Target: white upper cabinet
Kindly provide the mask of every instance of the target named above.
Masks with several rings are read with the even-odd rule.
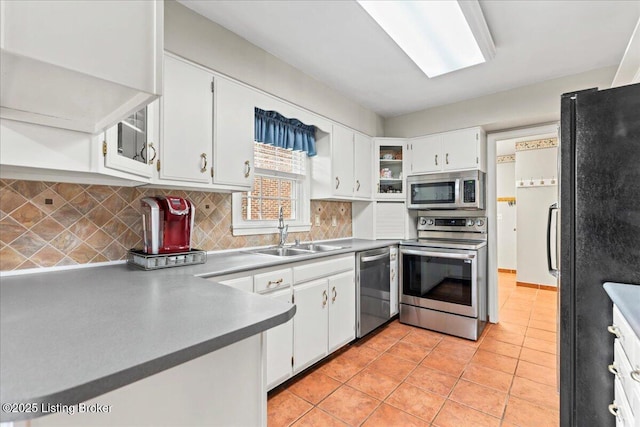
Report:
[[[486,135],[483,129],[479,127],[475,127],[437,134],[414,138],[409,141],[412,152],[412,162],[411,173],[426,173],[433,172],[477,169],[486,172]]]
[[[213,74],[205,69],[171,56],[165,56],[164,81],[164,95],[162,101],[163,132],[160,153],[159,177],[163,180],[169,180],[206,183],[212,183],[211,172],[213,117]]]
[[[366,135],[355,133],[354,140],[354,197],[359,198],[364,198],[368,199],[371,197],[372,187],[372,139]]]
[[[412,152],[412,157],[411,173],[424,173],[441,171],[443,162],[442,153],[442,137],[440,133],[435,135],[431,135],[415,138],[411,140],[410,145]]]
[[[318,139],[318,132],[316,132],[317,139],[316,143],[317,155],[311,158],[311,174],[312,178],[311,199],[367,200],[371,200],[372,176],[372,139],[341,125],[333,124],[331,135],[326,134]]]
[[[151,102],[161,94],[162,80],[163,24],[164,5],[162,1],[20,1],[0,0],[1,25],[0,30],[0,54],[1,72],[0,117],[9,119],[96,134],[110,127]]]
[[[215,99],[214,112],[214,158],[213,181],[217,184],[223,184],[246,188],[250,191],[253,182],[254,138],[254,125],[256,92],[242,85],[217,76],[215,80],[214,95]]]
[[[409,144],[406,139],[396,138],[375,138],[375,142],[373,152],[375,173],[376,175],[375,198],[379,200],[386,200],[390,199],[405,200],[405,190],[406,176],[410,171],[411,162]]]
[[[339,125],[333,125],[332,148],[331,162],[335,187],[334,194],[337,196],[352,197],[354,189],[354,134],[351,130]]]
[[[171,55],[165,55],[164,95],[162,100],[163,132],[160,154],[159,177],[162,183],[173,185],[172,181],[208,184],[227,190],[247,190],[251,188],[253,176],[253,155],[255,91],[243,85],[222,77],[207,69]]]

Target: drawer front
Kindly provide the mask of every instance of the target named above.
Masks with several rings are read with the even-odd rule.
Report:
[[[638,396],[640,392],[640,384],[631,377],[632,370],[631,365],[619,340],[617,338],[614,342],[614,365],[617,372],[616,377],[619,381],[630,407],[630,410],[635,417],[640,416],[637,412],[640,404],[638,400]]]
[[[353,254],[351,254],[343,257],[330,259],[325,261],[312,262],[311,264],[299,266],[293,268],[294,282],[297,284],[347,271],[351,270],[355,270],[355,258]]]
[[[286,268],[258,274],[254,274],[254,287],[256,293],[268,292],[290,286],[293,281],[292,268]]]
[[[635,418],[633,414],[628,400],[623,390],[621,382],[616,377],[614,386],[615,392],[614,404],[609,407],[610,412],[616,417],[616,427],[638,427],[635,423]]]
[[[614,332],[617,332],[617,337],[629,360],[632,365],[637,368],[637,360],[640,355],[636,355],[637,338],[626,320],[617,307],[614,304],[613,313],[613,324]]]

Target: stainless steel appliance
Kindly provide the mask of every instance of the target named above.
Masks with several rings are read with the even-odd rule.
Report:
[[[391,318],[392,307],[391,302],[390,247],[385,247],[362,252],[356,253],[356,270],[357,302],[356,307],[357,313],[357,337],[360,338],[372,331],[386,322]]]
[[[613,427],[620,422],[606,410],[614,398],[614,376],[608,372],[607,366],[613,359],[613,337],[606,328],[613,323],[612,305],[602,286],[604,282],[640,283],[640,130],[640,83],[606,90],[591,89],[563,95],[561,100],[560,157],[560,264],[549,267],[559,269],[560,325],[558,337],[560,348],[560,425],[565,426],[586,426]],[[553,238],[550,238],[551,257],[553,261]],[[639,418],[636,413],[636,426]]]
[[[407,208],[412,209],[418,209],[422,210],[431,209],[458,209],[483,210],[485,205],[485,173],[475,170],[469,171],[416,175],[408,176],[407,181],[408,190],[407,195]]]
[[[486,324],[487,318],[487,224],[486,217],[458,217],[431,215],[435,216],[422,216],[418,218],[418,240],[403,241],[400,246],[400,322],[429,329],[473,340],[477,340]]]

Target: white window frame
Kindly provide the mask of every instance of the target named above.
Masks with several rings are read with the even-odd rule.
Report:
[[[298,209],[296,213],[296,220],[285,220],[285,225],[288,225],[288,232],[307,232],[311,230],[310,193],[310,178],[308,174],[303,176],[266,169],[256,168],[256,173],[263,176],[267,176],[279,178],[294,178],[299,180],[299,185],[296,185],[298,192]],[[242,204],[243,192],[232,193],[232,234],[236,236],[270,234],[278,233],[278,220],[255,220],[247,221],[242,218]],[[306,170],[309,171],[309,160],[305,157],[306,165]]]

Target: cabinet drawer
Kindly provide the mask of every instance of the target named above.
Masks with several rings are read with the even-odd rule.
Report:
[[[344,271],[355,270],[355,261],[353,253],[346,256],[338,258],[334,258],[324,261],[320,261],[305,265],[299,266],[293,268],[294,281],[296,284],[305,282],[319,278],[336,274]]]
[[[630,406],[632,414],[635,416],[640,416],[640,414],[636,413],[640,407],[640,384],[633,379],[631,375],[632,369],[630,363],[620,342],[617,338],[614,343],[614,365],[617,372],[616,378],[618,379]]]
[[[612,414],[616,416],[616,427],[636,427],[635,421],[635,417],[631,410],[631,407],[623,390],[621,382],[616,378],[614,382],[615,396],[613,405],[609,409]]]
[[[617,337],[631,365],[635,369],[640,369],[640,341],[626,320],[617,307],[614,304],[613,313],[613,328],[617,329]]]
[[[254,288],[257,293],[283,288],[291,285],[293,280],[291,268],[286,268],[263,273],[255,274],[254,277]]]

